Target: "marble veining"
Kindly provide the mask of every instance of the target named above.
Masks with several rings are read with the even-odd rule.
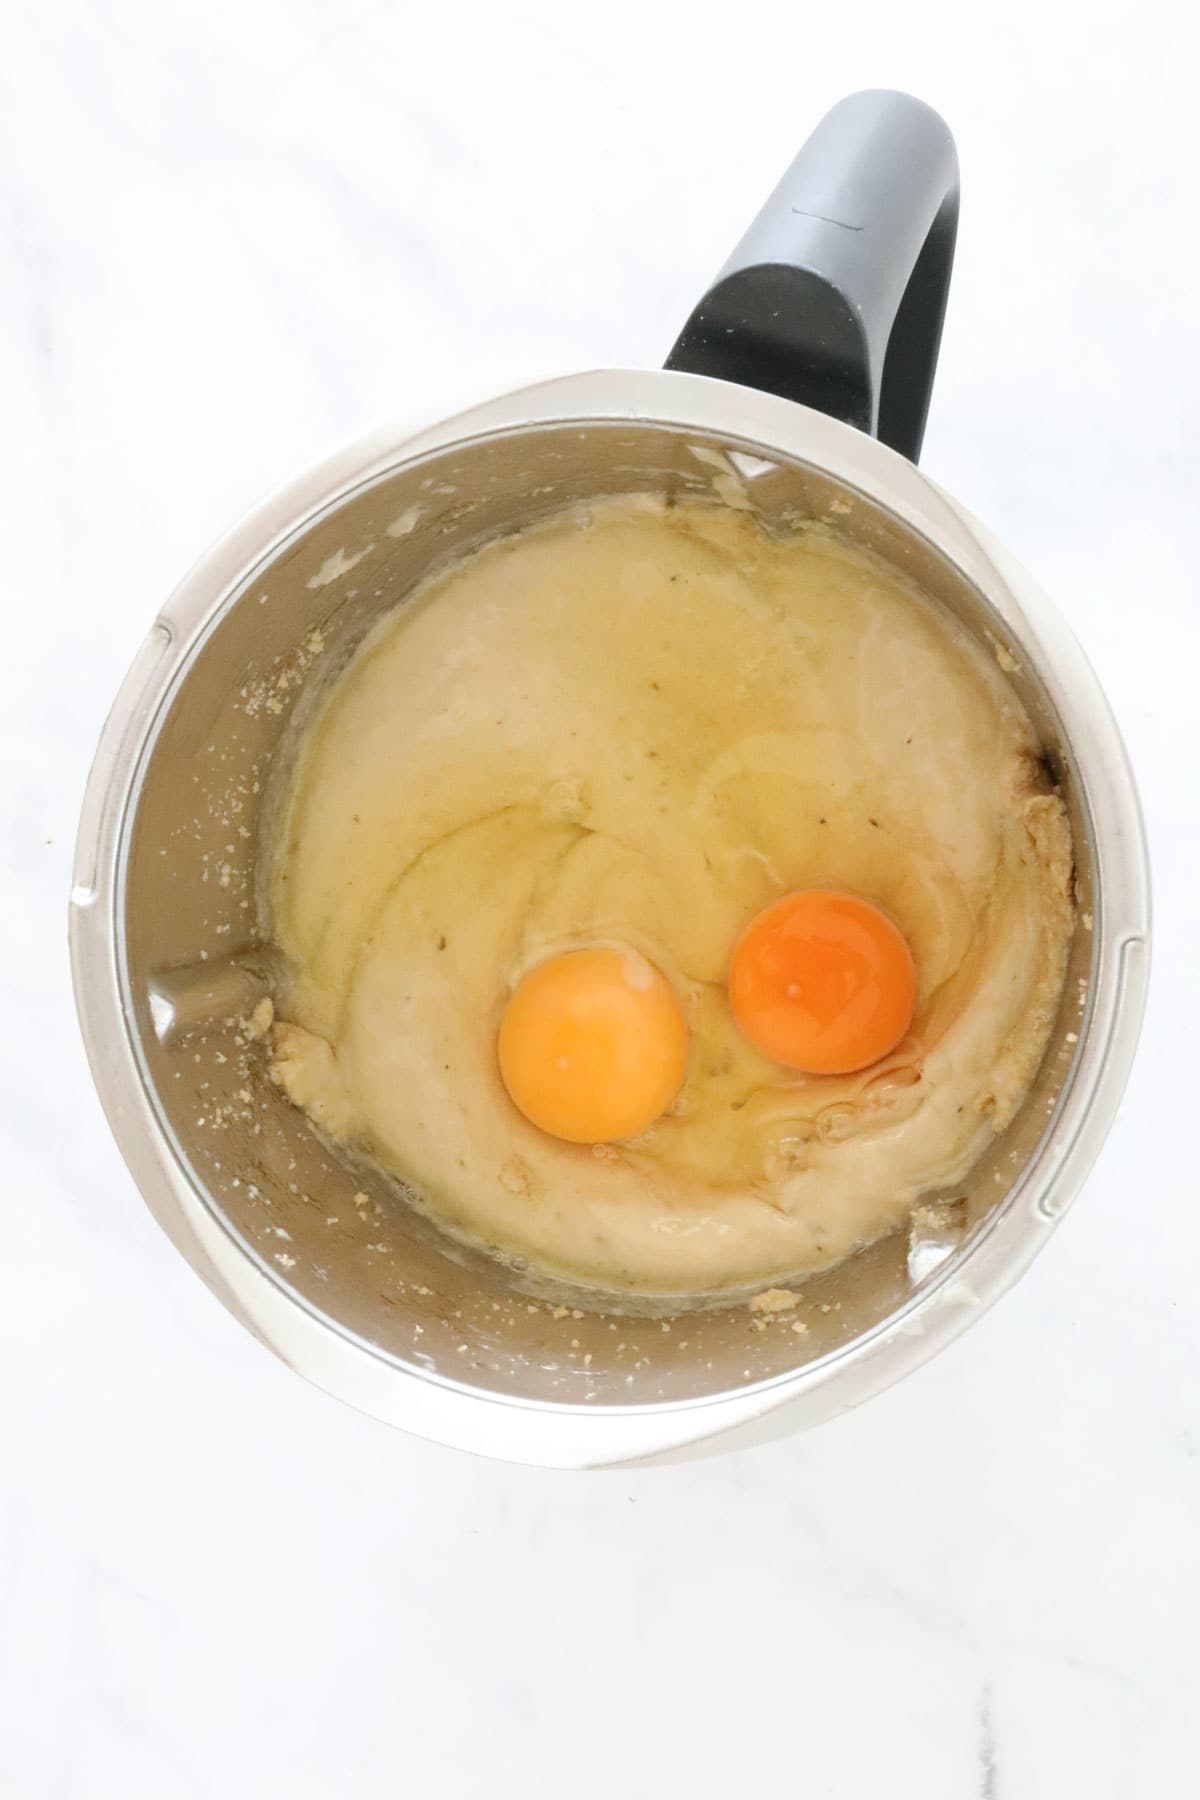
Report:
[[[979,1696],[978,1754],[980,1784],[979,1788],[980,1800],[999,1800],[999,1775],[995,1731],[993,1719],[990,1688],[985,1685]]]

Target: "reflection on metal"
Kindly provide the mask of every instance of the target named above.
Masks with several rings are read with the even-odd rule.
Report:
[[[247,1015],[268,991],[265,970],[231,959],[219,962],[198,962],[154,973],[147,982],[147,996],[154,1032],[159,1042],[164,1045],[206,1028],[232,1025],[238,1018]]]
[[[969,1218],[968,1200],[963,1196],[955,1199],[923,1202],[914,1209],[909,1225],[906,1263],[910,1282],[915,1288],[924,1281],[963,1245]]]

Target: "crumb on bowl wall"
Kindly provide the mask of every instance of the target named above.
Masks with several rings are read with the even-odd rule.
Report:
[[[749,1300],[748,1305],[751,1311],[760,1314],[772,1315],[794,1310],[799,1303],[799,1296],[790,1290],[773,1286],[761,1292]]]
[[[270,996],[263,996],[258,1002],[249,1016],[247,1031],[250,1038],[257,1042],[265,1041],[272,1028],[274,1017],[274,1003]]]

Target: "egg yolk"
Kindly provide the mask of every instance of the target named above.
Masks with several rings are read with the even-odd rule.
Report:
[[[791,892],[768,907],[749,924],[733,951],[727,984],[734,1017],[744,1034],[769,1057],[790,1067],[812,1074],[846,1074],[865,1068],[894,1050],[912,1023],[916,994],[916,972],[907,940],[886,914],[864,899],[851,894],[817,889]]]
[[[499,1070],[510,1097],[526,1119],[546,1133],[573,1143],[600,1143],[632,1137],[647,1129],[674,1100],[685,1075],[688,1051],[688,1028],[670,984],[652,964],[631,949],[593,947],[556,955],[532,969],[518,984],[504,1012],[498,1036]]]

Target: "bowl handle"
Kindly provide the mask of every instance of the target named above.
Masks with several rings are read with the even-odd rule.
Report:
[[[915,463],[919,455],[944,318],[958,218],[958,163],[953,139],[942,118],[922,102],[901,92],[870,89],[844,98],[821,121],[689,319],[665,366],[726,379],[802,402],[874,435]]]

